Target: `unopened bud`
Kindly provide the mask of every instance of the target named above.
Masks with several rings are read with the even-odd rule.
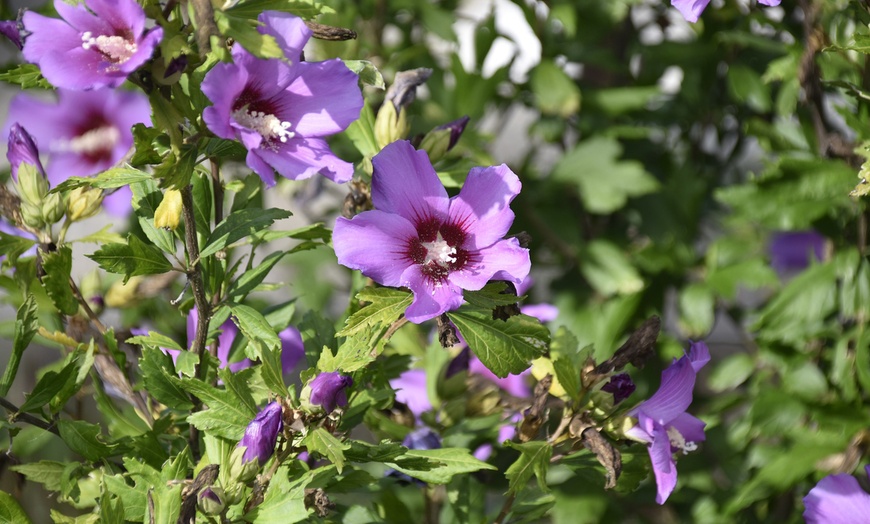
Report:
[[[259,470],[260,465],[257,460],[244,460],[244,456],[247,451],[247,447],[238,446],[232,453],[229,460],[229,478],[233,479],[241,483],[247,483],[255,478]]]
[[[92,216],[99,212],[103,197],[103,191],[99,189],[92,189],[84,187],[80,187],[71,191],[69,197],[67,207],[67,216],[70,221],[78,221]]]
[[[406,109],[402,108],[397,112],[396,106],[389,102],[385,102],[378,111],[374,127],[374,133],[379,147],[382,148],[394,141],[404,139],[410,131],[410,127],[407,121]]]
[[[457,143],[470,119],[467,115],[461,118],[437,127],[425,135],[421,141],[420,148],[426,150],[432,162],[439,160],[446,152],[451,150]]]
[[[27,203],[22,200],[20,207],[20,212],[22,220],[26,225],[36,229],[43,227],[45,223],[42,213],[42,210],[40,206]]]
[[[180,190],[174,189],[169,189],[163,194],[163,199],[155,211],[154,218],[154,223],[155,227],[174,231],[180,223],[182,211],[182,199]]]
[[[23,204],[29,204],[36,207],[41,207],[43,201],[49,190],[49,183],[45,176],[39,172],[37,167],[29,163],[18,164],[16,190]]]
[[[214,486],[210,486],[203,489],[198,495],[198,506],[201,512],[206,515],[218,515],[224,510],[226,506],[223,499],[224,492],[221,488]]]
[[[56,193],[50,193],[44,198],[42,205],[42,215],[47,225],[48,224],[54,224],[60,221],[66,212],[66,202],[62,194]]]
[[[283,411],[280,402],[274,401],[261,410],[247,426],[243,437],[237,446],[244,449],[242,457],[242,463],[254,462],[262,466],[274,453],[278,435],[283,430]]]
[[[7,158],[10,164],[11,172],[13,179],[17,180],[19,166],[23,164],[29,164],[37,170],[41,175],[45,176],[45,172],[39,158],[39,153],[36,145],[30,134],[21,126],[17,122],[11,126],[8,139],[7,154]]]
[[[300,394],[300,402],[303,408],[312,411],[323,411],[329,415],[337,406],[347,406],[347,398],[346,389],[354,384],[351,377],[343,375],[337,372],[322,372],[305,386]]]

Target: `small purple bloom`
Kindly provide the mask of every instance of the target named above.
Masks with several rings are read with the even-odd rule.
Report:
[[[615,405],[626,399],[635,391],[636,387],[628,373],[623,373],[612,376],[610,381],[600,389],[613,395],[613,403]]]
[[[347,398],[346,389],[354,384],[351,377],[343,375],[338,372],[323,372],[313,379],[309,385],[311,391],[309,401],[313,405],[317,405],[322,407],[326,413],[330,413],[338,406],[343,407],[347,405]]]
[[[673,362],[667,369],[663,371],[660,388],[648,399],[629,412],[629,416],[637,417],[639,423],[627,431],[626,435],[633,439],[647,443],[658,490],[656,500],[660,504],[664,503],[676,485],[677,472],[673,454],[677,451],[687,452],[695,450],[698,442],[706,439],[703,430],[706,423],[685,412],[692,400],[692,394],[697,373],[710,359],[709,349],[703,342],[692,343],[688,354]]]
[[[148,60],[163,36],[162,28],[157,27],[145,32],[145,12],[135,0],[88,0],[83,4],[71,5],[63,0],[55,0],[54,5],[62,20],[46,17],[30,11],[23,15],[23,25],[30,33],[25,40],[23,53],[26,60],[38,64],[44,77],[56,87],[77,90],[85,90],[103,87],[116,87],[122,84],[127,76]]]
[[[16,20],[10,20],[6,21],[0,21],[0,34],[6,37],[20,50],[23,48],[22,36],[21,35],[22,24]]]
[[[413,414],[418,417],[423,413],[432,409],[433,407],[429,399],[427,391],[426,372],[422,369],[414,369],[403,372],[399,377],[390,380],[390,385],[395,391],[395,400],[406,405]]]
[[[353,165],[333,155],[324,137],[342,131],[359,116],[363,101],[357,77],[338,59],[321,62],[304,62],[300,60],[302,49],[312,34],[302,20],[290,14],[267,10],[258,17],[261,32],[275,37],[289,61],[257,59],[236,43],[232,51],[234,63],[218,63],[206,76],[202,84],[202,90],[214,104],[204,110],[203,119],[211,131],[222,138],[239,140],[248,150],[246,162],[269,186],[276,184],[274,172],[293,180],[309,178],[319,173],[338,183],[346,182],[353,177]]]
[[[823,260],[825,252],[826,238],[814,230],[787,232],[776,233],[771,236],[768,247],[772,267],[781,274],[791,272],[800,271],[809,266],[811,260]]]
[[[404,314],[411,322],[419,323],[459,307],[463,302],[462,290],[479,290],[492,279],[520,282],[530,271],[529,253],[515,238],[503,239],[515,217],[509,205],[522,188],[519,179],[506,165],[472,169],[458,195],[450,199],[424,151],[416,151],[407,140],[388,144],[373,160],[372,200],[376,209],[358,214],[351,220],[339,216],[333,234],[333,244],[340,264],[358,270],[383,286],[410,288],[415,298]]]
[[[39,173],[45,176],[45,171],[39,159],[39,151],[31,135],[21,126],[17,122],[10,127],[8,141],[7,158],[10,164],[12,177],[17,181],[19,166],[23,163],[29,164],[35,167]]]
[[[144,94],[117,90],[81,91],[71,91],[59,89],[57,103],[47,102],[22,94],[15,97],[10,105],[6,129],[16,122],[27,129],[48,159],[46,172],[50,183],[54,186],[73,176],[92,176],[116,165],[126,156],[133,145],[132,126],[140,122],[151,126],[150,105]],[[128,187],[123,187],[104,198],[103,205],[110,214],[121,217],[127,215],[131,208],[132,193]]]
[[[697,22],[700,16],[710,2],[710,0],[671,0],[671,4],[676,7],[687,21],[692,23]],[[782,0],[758,0],[758,3],[767,6],[778,6]]]
[[[269,459],[274,451],[278,435],[283,430],[282,409],[278,402],[272,402],[259,412],[246,428],[244,435],[237,445],[239,447],[246,446],[242,461],[247,462],[257,459],[261,465]]]
[[[847,474],[826,475],[803,499],[805,509],[803,516],[807,524],[851,524],[859,522],[865,522],[870,512],[870,495],[862,489],[855,477]],[[865,471],[870,477],[870,465],[865,466]]]

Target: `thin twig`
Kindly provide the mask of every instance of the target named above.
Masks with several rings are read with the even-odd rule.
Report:
[[[74,281],[70,276],[69,283],[75,297],[87,315],[93,325],[101,334],[106,335],[107,329],[91,308]]]
[[[511,493],[505,501],[501,510],[499,514],[493,522],[493,524],[500,524],[504,522],[507,517],[509,513],[516,496],[514,493]]]
[[[48,431],[56,435],[60,436],[59,431],[56,426],[29,414],[20,412],[20,409],[3,397],[0,397],[0,405],[8,411],[13,412],[13,420],[19,420]]]
[[[196,30],[196,36],[197,44],[200,56],[205,57],[211,49],[210,39],[212,35],[219,35],[220,33],[214,19],[214,11],[211,0],[191,0],[193,7]]]

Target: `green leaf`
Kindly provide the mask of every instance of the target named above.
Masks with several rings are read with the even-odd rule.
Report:
[[[493,319],[491,311],[471,308],[460,308],[459,310],[448,312],[448,316],[459,330],[471,349],[484,364],[488,368],[499,377],[503,378],[510,374],[518,374],[528,368],[531,361],[541,356],[546,352],[549,341],[549,330],[536,319],[525,315],[512,316],[506,321]]]
[[[153,176],[148,173],[132,167],[126,167],[112,168],[108,170],[104,171],[93,177],[71,177],[58,185],[49,192],[53,193],[69,191],[76,188],[85,186],[102,189],[112,189],[126,186],[151,179]]]
[[[164,96],[163,91],[159,89],[156,89],[149,94],[149,98],[152,110],[152,117],[153,127],[160,130],[169,136],[171,147],[173,151],[179,151],[182,143],[181,132],[178,125],[183,119],[177,108]],[[170,153],[169,157],[175,156]]]
[[[358,75],[361,82],[365,85],[381,89],[385,89],[385,84],[383,76],[379,70],[375,67],[373,63],[367,60],[344,60],[345,65],[352,71]]]
[[[7,257],[8,261],[14,264],[17,259],[24,253],[35,245],[37,241],[10,234],[4,232],[0,232],[0,256],[4,256]]]
[[[4,81],[8,83],[20,85],[22,89],[38,88],[49,89],[53,89],[53,87],[42,75],[38,66],[34,64],[23,64],[12,68],[0,74],[0,80]]]
[[[68,315],[74,315],[78,310],[78,303],[70,285],[70,278],[72,267],[72,249],[68,246],[63,246],[52,252],[44,252],[40,250],[44,274],[40,281],[46,292],[59,312]]]
[[[159,129],[151,127],[146,127],[143,123],[138,123],[133,126],[132,131],[134,142],[134,153],[130,161],[130,165],[137,166],[155,164],[159,164],[162,160],[162,155],[155,149],[154,142],[162,138],[168,143],[166,135]]]
[[[244,298],[247,294],[251,292],[264,280],[275,265],[285,256],[290,252],[285,251],[277,251],[270,254],[260,262],[249,270],[242,274],[239,278],[235,280],[227,291],[227,297],[231,299],[240,298]]]
[[[4,373],[0,382],[0,397],[6,396],[17,374],[22,354],[28,346],[39,328],[38,317],[38,308],[32,294],[28,293],[25,300],[18,309],[14,329],[12,350]]]
[[[731,96],[740,102],[745,104],[756,111],[762,113],[770,112],[771,107],[771,99],[768,85],[763,82],[760,75],[755,71],[750,68],[740,64],[732,64],[728,69],[728,85]]]
[[[691,338],[702,337],[711,331],[715,317],[715,297],[712,291],[704,284],[693,283],[686,286],[680,292],[679,298],[680,320],[679,324],[682,331]]]
[[[389,440],[383,440],[379,444],[375,445],[360,441],[351,440],[347,442],[349,446],[343,450],[346,459],[355,462],[386,462],[391,461],[405,454],[408,449],[400,444]]]
[[[334,475],[334,468],[330,467],[321,468],[303,473],[300,477],[296,474],[291,482],[289,467],[285,465],[278,468],[269,485],[262,503],[244,516],[246,521],[262,524],[290,524],[309,520],[309,511],[305,504],[305,489],[320,471]]]
[[[50,411],[54,414],[59,413],[64,407],[67,401],[74,395],[79,392],[83,384],[94,364],[94,357],[95,345],[92,339],[85,351],[78,349],[68,357],[69,363],[74,363],[76,372],[73,379],[65,382],[63,387],[51,400],[49,404]]]
[[[38,411],[65,387],[67,383],[75,381],[79,365],[74,355],[66,365],[58,372],[50,371],[45,373],[40,379],[27,399],[19,408],[20,412]]]
[[[259,359],[259,348],[267,348],[277,351],[282,346],[279,338],[275,331],[260,312],[249,306],[238,304],[230,304],[234,322],[249,342],[256,349],[255,354]]]
[[[154,226],[154,215],[163,198],[163,192],[159,190],[156,183],[151,179],[130,185],[133,195],[133,207],[139,223],[145,236],[165,253],[175,253],[175,242],[172,233]]]
[[[293,214],[282,209],[272,208],[267,210],[255,209],[243,209],[233,212],[218,225],[209,237],[200,253],[200,257],[204,258],[218,252],[235,242],[269,226],[276,220],[284,219],[289,217]]]
[[[184,389],[197,397],[207,405],[209,409],[195,413],[188,417],[189,422],[202,430],[210,430],[214,435],[238,441],[244,433],[246,427],[256,415],[256,411],[251,409],[233,392],[215,388],[197,379],[181,379]]]
[[[342,442],[333,435],[324,429],[318,427],[308,433],[301,443],[310,452],[316,452],[328,459],[336,468],[340,474],[343,469],[345,461],[344,450],[350,447],[348,444]]]
[[[361,332],[370,327],[389,324],[399,318],[411,303],[413,298],[412,294],[401,290],[390,288],[378,288],[368,287],[359,292],[356,297],[359,301],[369,303],[347,319],[345,326],[336,336],[350,336]]]
[[[375,118],[373,110],[368,104],[364,104],[359,119],[351,123],[345,133],[351,140],[361,154],[366,158],[370,158],[377,154],[380,150],[374,132],[374,126]]]
[[[231,10],[224,12],[217,9],[214,13],[217,26],[223,36],[232,38],[246,50],[255,56],[262,59],[277,58],[284,58],[283,52],[274,37],[258,32],[253,21],[231,14]]]
[[[98,231],[79,238],[70,242],[79,243],[94,243],[98,244],[113,243],[123,243],[124,237],[116,233],[110,231],[112,224],[108,224]]]
[[[232,7],[226,10],[226,12],[241,18],[255,19],[265,10],[273,10],[291,13],[306,20],[311,20],[321,14],[330,14],[335,13],[334,9],[322,3],[309,0],[246,0],[238,3]]]
[[[18,524],[28,524],[32,522],[23,509],[15,497],[3,491],[0,491],[0,522]]]
[[[270,392],[284,396],[288,396],[289,394],[286,384],[284,383],[283,376],[284,371],[282,363],[281,354],[283,347],[278,350],[267,348],[262,348],[260,357],[261,365],[260,369],[263,382]]]
[[[540,441],[532,441],[524,443],[507,443],[508,446],[521,452],[521,456],[506,470],[506,476],[509,481],[509,492],[518,493],[525,489],[533,474],[537,479],[539,488],[543,491],[548,491],[546,476],[549,466],[549,462],[552,455],[553,449],[549,443]]]
[[[171,357],[159,349],[143,345],[142,354],[139,363],[144,388],[153,398],[171,408],[182,411],[193,409],[193,404],[179,382],[173,366]]]
[[[473,457],[469,449],[461,448],[443,448],[428,450],[409,450],[395,461],[387,462],[387,465],[401,472],[430,484],[447,484],[455,475],[471,473],[482,470],[497,470],[496,467]],[[417,468],[409,467],[414,463],[402,459],[425,459]]]
[[[493,282],[488,284],[478,291],[465,291],[462,296],[471,306],[483,309],[493,309],[499,306],[513,305],[520,301],[523,297],[519,297],[514,293],[508,292],[508,284],[505,282]]]
[[[144,242],[134,235],[130,233],[127,238],[127,244],[107,244],[92,254],[87,256],[98,263],[100,267],[109,272],[125,275],[125,282],[130,276],[157,274],[162,274],[172,269],[172,265],[165,257],[160,249]]]
[[[581,98],[580,90],[575,81],[571,78],[557,65],[551,60],[544,60],[531,71],[530,86],[535,98],[535,103],[543,114],[555,115],[566,118],[578,112],[580,108]]]
[[[110,446],[101,441],[101,429],[99,425],[93,424],[83,421],[60,419],[57,423],[58,430],[62,439],[69,447],[72,450],[90,461],[98,461],[112,454],[114,446]]]
[[[622,208],[630,197],[634,197],[657,191],[660,185],[658,181],[646,171],[641,163],[634,161],[619,161],[622,154],[622,146],[618,141],[609,137],[597,136],[581,142],[561,159],[555,167],[552,176],[555,181],[576,184],[585,207],[590,213],[607,214]]]
[[[169,337],[153,331],[148,331],[147,336],[136,336],[128,338],[125,342],[130,344],[143,345],[147,344],[154,348],[164,348],[182,351],[185,349],[173,339]]]
[[[625,253],[618,247],[609,241],[605,240],[593,240],[586,247],[581,268],[583,275],[596,290],[603,295],[610,296],[615,294],[630,295],[642,290],[644,286],[644,281]]]
[[[42,460],[42,461],[28,463],[10,466],[10,469],[25,476],[28,481],[39,483],[43,485],[47,491],[60,491],[62,474],[66,467],[65,463],[53,461]]]
[[[175,189],[182,190],[190,184],[194,169],[196,165],[199,154],[196,144],[182,144],[178,149],[177,155],[174,151],[168,155],[160,165],[156,166],[153,170],[154,174],[153,177],[160,179],[160,187],[168,189]]]

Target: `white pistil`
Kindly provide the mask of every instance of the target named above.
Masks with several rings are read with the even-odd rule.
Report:
[[[105,126],[90,130],[79,136],[55,145],[53,149],[85,155],[92,155],[104,151],[112,150],[121,137],[118,129],[113,126]]]
[[[86,31],[81,36],[83,49],[88,50],[93,48],[105,55],[116,64],[122,64],[128,60],[137,52],[137,44],[126,39],[120,36],[112,36],[100,35],[95,38],[90,31]]]
[[[292,124],[290,122],[281,120],[273,114],[267,114],[261,111],[249,111],[247,106],[237,110],[232,113],[232,118],[241,125],[257,132],[266,140],[277,139],[281,142],[284,143],[295,136],[295,132],[288,131]]]
[[[671,446],[680,449],[684,455],[691,451],[695,451],[698,447],[696,443],[692,441],[686,441],[682,434],[677,429],[672,426],[667,428],[667,432]]]
[[[443,268],[447,268],[449,264],[457,261],[456,255],[457,251],[455,247],[450,246],[443,238],[439,232],[435,240],[431,242],[421,242],[421,244],[427,251],[423,264],[426,265],[433,263]]]

